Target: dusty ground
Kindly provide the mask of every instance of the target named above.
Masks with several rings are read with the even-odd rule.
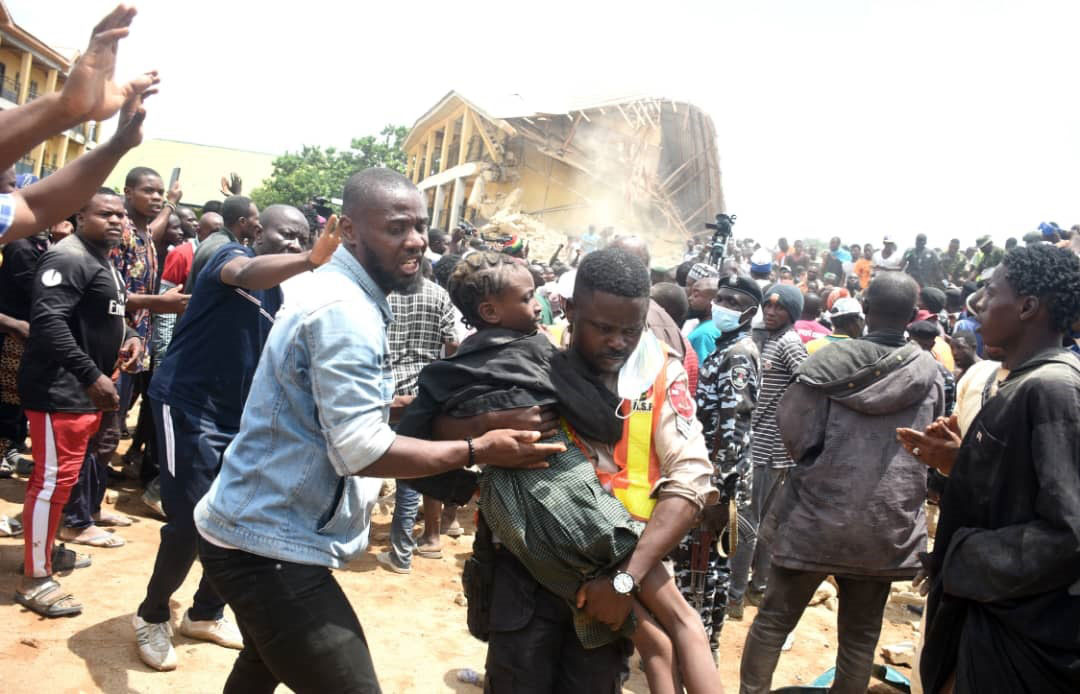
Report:
[[[171,694],[219,692],[237,652],[176,636],[179,669],[162,674],[144,666],[137,656],[130,619],[142,597],[157,547],[160,522],[140,503],[133,487],[119,489],[114,509],[135,519],[134,526],[118,530],[128,545],[115,549],[79,548],[93,555],[93,565],[59,579],[84,604],[84,612],[76,617],[45,621],[12,601],[22,557],[22,539],[0,538],[0,660],[6,664],[0,692],[33,691],[47,693],[102,692],[114,694],[167,692]],[[469,636],[465,626],[465,609],[454,602],[460,589],[460,570],[471,548],[472,514],[464,509],[458,513],[467,535],[457,540],[445,538],[443,560],[415,559],[411,576],[394,575],[377,566],[373,552],[385,550],[390,517],[383,512],[375,515],[372,550],[336,575],[363,624],[383,689],[386,694],[452,692],[479,694],[480,688],[457,682],[456,673],[461,668],[483,669],[485,645]],[[781,656],[773,685],[807,684],[832,665],[836,650],[835,614],[824,607],[809,608],[796,630],[794,648]],[[744,639],[755,610],[748,607],[744,622],[728,622],[723,631],[721,673],[729,691],[737,690],[737,675]],[[911,623],[919,618],[905,609],[889,604],[880,645],[918,640]],[[25,487],[25,479],[0,480],[0,513],[20,516]],[[173,601],[175,626],[195,589],[200,573],[197,565]],[[643,694],[649,689],[637,668],[624,692]],[[870,691],[881,693],[896,691],[880,684]]]

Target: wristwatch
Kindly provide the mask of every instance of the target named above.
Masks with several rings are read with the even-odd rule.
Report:
[[[620,570],[612,576],[612,586],[617,595],[627,596],[636,591],[638,587],[633,576],[628,572]]]

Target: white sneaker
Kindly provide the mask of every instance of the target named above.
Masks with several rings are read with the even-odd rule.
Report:
[[[135,630],[136,638],[140,659],[147,665],[159,671],[170,671],[175,669],[177,664],[176,654],[171,641],[172,629],[170,622],[156,624],[147,622],[136,614],[132,619],[132,624]]]
[[[208,620],[194,621],[190,619],[189,612],[185,611],[179,630],[181,634],[190,638],[212,642],[224,647],[239,650],[243,648],[243,641],[241,633],[236,625],[224,616],[217,620]]]

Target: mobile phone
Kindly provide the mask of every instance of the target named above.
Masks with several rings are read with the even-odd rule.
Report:
[[[170,190],[176,183],[179,179],[181,170],[180,167],[175,167],[172,171],[169,183],[168,190]]]

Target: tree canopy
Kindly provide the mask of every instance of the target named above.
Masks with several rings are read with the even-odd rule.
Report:
[[[352,173],[370,167],[385,167],[405,172],[406,158],[401,146],[409,129],[403,126],[386,125],[377,137],[372,135],[352,139],[349,149],[339,150],[333,147],[305,146],[297,153],[287,152],[273,161],[273,174],[251,193],[251,197],[260,208],[276,203],[289,204],[300,207],[315,197],[338,198],[342,193],[345,181]]]

